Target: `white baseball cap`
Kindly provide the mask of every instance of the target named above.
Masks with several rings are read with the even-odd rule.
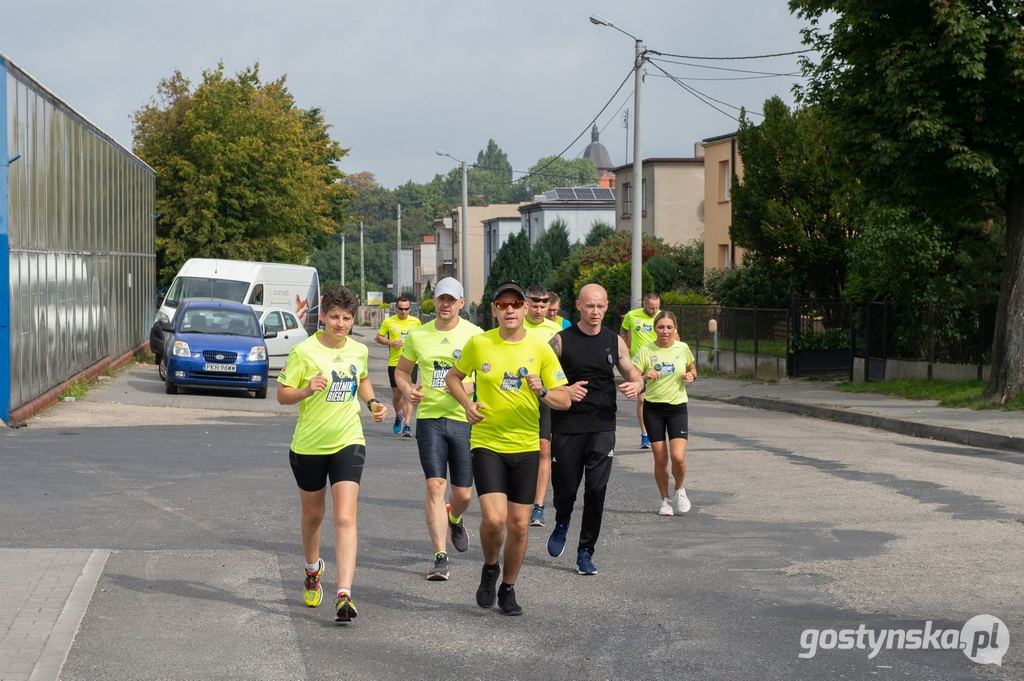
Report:
[[[462,299],[464,296],[464,290],[462,284],[456,279],[452,277],[446,277],[437,282],[433,292],[434,297],[445,295],[451,296],[456,299]]]

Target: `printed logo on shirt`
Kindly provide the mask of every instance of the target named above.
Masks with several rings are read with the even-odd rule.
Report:
[[[442,345],[450,344],[450,343],[447,337],[446,338],[445,336],[441,342]]]
[[[566,377],[563,371],[561,370],[560,370],[556,372],[556,378],[560,380],[565,379]]]
[[[670,375],[675,373],[675,364],[670,362],[666,362],[662,363],[658,363],[654,365],[654,369],[661,374],[666,375]]]
[[[503,379],[499,387],[499,390],[506,391],[519,391],[523,382],[521,377],[506,371],[503,376]]]
[[[491,369],[491,364],[484,362],[481,367],[483,373],[488,373]]]
[[[649,323],[644,323],[642,326],[644,332],[652,332],[653,330],[653,325]]]
[[[453,357],[454,357],[456,361],[460,360],[462,355],[462,350],[460,349],[455,349],[453,352]]]
[[[446,387],[445,378],[451,367],[450,364],[438,362],[436,359],[433,363],[433,372],[431,380],[431,387],[434,388],[444,389]]]
[[[326,402],[346,402],[354,399],[357,391],[357,370],[354,364],[349,366],[349,375],[341,375],[338,371],[332,370],[332,382],[329,388],[326,398]]]
[[[614,359],[611,353],[609,351],[606,358],[607,362],[610,366],[614,364]]]

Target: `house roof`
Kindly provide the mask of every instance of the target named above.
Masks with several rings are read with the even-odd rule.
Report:
[[[649,165],[703,165],[704,161],[704,157],[654,157],[641,160],[644,166]],[[617,173],[623,170],[632,169],[632,163],[619,166],[612,170]]]
[[[711,137],[705,138],[701,142],[706,143],[721,141],[732,138],[736,137],[738,134],[738,130],[733,132],[727,133]]]

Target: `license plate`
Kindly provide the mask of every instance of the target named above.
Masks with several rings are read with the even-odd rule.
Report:
[[[237,367],[233,364],[228,364],[206,363],[203,369],[208,372],[230,372],[232,373],[237,372]]]

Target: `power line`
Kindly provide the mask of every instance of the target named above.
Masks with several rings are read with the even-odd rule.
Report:
[[[745,60],[770,58],[800,54],[817,51],[815,48],[805,49],[778,53],[744,56],[700,56],[676,54],[660,52],[655,50],[646,50],[650,53],[665,57],[672,57],[685,59],[708,60]]]
[[[660,70],[674,82],[703,103],[739,123],[739,119],[727,112],[712,104],[704,97],[707,97],[690,86],[684,83],[671,74],[652,62],[652,66]],[[734,105],[726,105],[731,107]]]
[[[650,63],[660,62],[714,70],[731,72],[752,74],[770,76],[786,76],[790,77],[797,76],[803,76],[798,72],[781,73],[777,72],[770,72],[712,66],[703,64],[699,64],[669,59],[649,59]]]
[[[749,80],[766,79],[784,76],[792,77],[802,75],[798,72],[787,74],[779,74],[746,76],[726,77],[679,77],[686,82],[695,81],[740,81]],[[656,77],[666,77],[662,75],[650,73],[649,75]]]
[[[692,86],[685,84],[685,80],[678,77],[666,71],[659,66],[652,65],[662,71],[664,75],[656,74],[649,74],[658,77],[665,77],[675,82],[679,85],[707,99],[738,111],[743,108],[715,98],[703,92]],[[747,109],[748,113],[760,116],[765,116],[761,112]]]

